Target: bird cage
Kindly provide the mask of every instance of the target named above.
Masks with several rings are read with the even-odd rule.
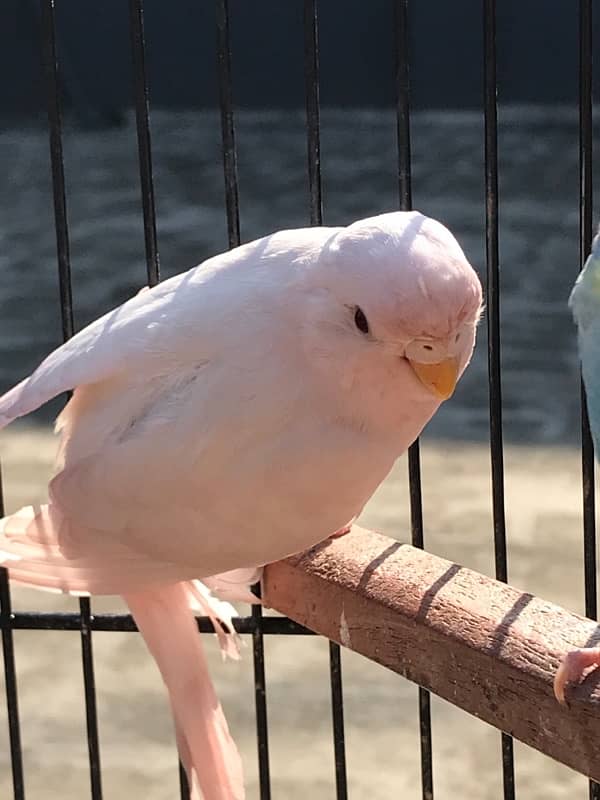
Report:
[[[327,637],[328,665],[322,669],[331,697],[331,770],[307,790],[312,797],[359,798],[366,792],[353,784],[353,758],[361,755],[357,746],[348,756],[342,676],[344,650],[351,650],[416,683],[415,753],[420,780],[410,797],[434,798],[434,741],[430,691],[499,730],[494,798],[538,797],[519,785],[513,737],[590,778],[589,797],[600,797],[600,731],[597,679],[593,674],[571,692],[567,708],[555,702],[551,682],[561,657],[571,647],[597,641],[596,555],[593,450],[580,389],[572,335],[572,361],[561,372],[573,410],[582,421],[580,482],[582,499],[584,618],[510,585],[503,424],[501,221],[500,164],[516,152],[509,140],[510,125],[519,126],[518,111],[507,111],[507,136],[499,136],[498,65],[508,54],[498,48],[518,36],[519,15],[510,24],[495,0],[462,12],[475,18],[478,41],[456,56],[465,62],[464,79],[474,80],[476,103],[466,112],[476,139],[466,140],[461,157],[474,159],[479,197],[475,211],[485,252],[486,312],[478,352],[487,352],[466,391],[477,391],[475,379],[485,388],[490,470],[490,524],[484,533],[493,544],[493,576],[427,552],[427,473],[422,474],[419,441],[408,453],[409,518],[398,517],[398,541],[359,527],[350,535],[266,568],[262,589],[266,610],[257,605],[234,621],[237,632],[250,641],[256,734],[257,765],[250,796],[263,799],[301,796],[304,778],[295,771],[296,794],[271,779],[278,772],[269,722],[268,641]],[[330,222],[325,187],[345,198],[338,216],[353,214],[352,191],[360,192],[361,171],[352,172],[354,145],[375,130],[392,149],[383,163],[395,209],[410,210],[419,191],[419,170],[413,171],[417,124],[435,147],[437,118],[413,107],[413,59],[436,59],[418,4],[403,0],[365,4],[293,2],[287,11],[270,2],[263,9],[269,41],[276,42],[285,13],[293,14],[296,47],[288,55],[304,94],[302,114],[292,109],[284,119],[273,111],[245,110],[235,104],[237,50],[230,31],[240,16],[238,42],[254,5],[220,0],[198,12],[216,40],[216,58],[210,75],[185,75],[185,81],[211,83],[215,95],[225,189],[220,220],[231,248],[247,238],[240,221],[244,185],[239,173],[257,181],[238,143],[239,124],[247,140],[265,134],[266,160],[255,170],[276,173],[281,163],[269,149],[269,130],[278,129],[280,149],[303,150],[301,171],[293,163],[287,178],[270,175],[270,226],[279,229],[294,215],[284,207],[291,193],[305,210],[304,224],[319,225]],[[72,257],[70,182],[77,182],[76,168],[65,154],[65,138],[88,135],[92,150],[101,140],[103,126],[117,125],[127,118],[88,97],[76,63],[85,60],[86,22],[80,17],[77,53],[65,30],[69,16],[82,12],[63,0],[22,3],[18,22],[33,34],[26,45],[18,37],[14,46],[41,52],[56,247],[55,260],[63,338],[69,338],[76,328],[78,275],[90,283],[87,316],[98,316],[93,301],[98,272],[86,272],[85,245],[77,243],[81,268]],[[0,570],[0,600],[9,754],[13,800],[28,798],[28,739],[20,721],[19,699],[26,676],[19,675],[20,631],[71,631],[80,633],[85,729],[89,762],[89,797],[103,798],[102,750],[111,746],[104,738],[99,717],[93,646],[99,635],[133,634],[137,628],[129,614],[98,609],[95,599],[81,598],[77,610],[14,609],[6,571]],[[105,9],[122,41],[128,26],[135,125],[139,186],[126,185],[142,208],[135,224],[144,235],[146,273],[131,290],[161,280],[159,253],[161,175],[157,174],[152,122],[153,74],[159,83],[161,65],[151,56],[159,31],[156,21],[150,36],[146,22],[161,4],[132,0]],[[564,5],[571,61],[578,58],[578,119],[572,110],[533,110],[538,141],[543,148],[546,122],[559,116],[576,141],[579,188],[569,187],[569,226],[579,225],[579,251],[563,267],[572,283],[592,241],[592,1],[580,0],[577,9]],[[372,25],[386,37],[378,44],[389,72],[383,76],[355,51],[363,83],[344,85],[341,104],[351,105],[355,84],[359,106],[371,92],[379,105],[384,85],[386,114],[358,110],[339,118],[319,101],[324,72],[334,69],[326,54],[339,33],[336,53],[345,50],[343,21],[336,30],[332,15],[355,14],[355,30]],[[216,169],[209,156],[195,164],[189,203],[194,213],[175,225],[176,234],[206,213],[208,228],[218,225],[203,206],[203,184]],[[395,772],[394,762],[371,766],[373,797],[410,796],[377,786],[380,771]],[[460,195],[464,163],[456,152],[441,181],[457,183],[450,195]],[[326,181],[328,163],[343,157],[347,174],[338,187]],[[180,29],[193,11],[183,0],[168,6]],[[8,188],[27,214],[28,185],[23,183]],[[288,691],[304,699],[314,690],[300,677]],[[182,119],[166,103],[165,123],[176,129]],[[133,743],[130,758],[147,762],[142,743]],[[534,37],[527,46],[534,60],[545,44]],[[246,62],[261,57],[245,37]],[[185,775],[179,767],[180,798],[189,796]],[[443,22],[454,11],[429,3]],[[11,320],[11,327],[30,325],[27,313]],[[361,716],[364,737],[378,721]],[[102,226],[103,207],[85,209]],[[208,618],[199,617],[201,634],[213,632]],[[355,132],[343,141],[335,136],[351,123]],[[436,156],[433,151],[418,158],[418,168]],[[450,421],[459,439],[463,417]],[[563,792],[552,796],[575,797],[568,781]],[[548,85],[539,88],[541,102],[548,103]],[[164,160],[178,158],[176,140]],[[558,180],[548,191],[568,193]],[[543,497],[530,497],[531,507],[543,504]],[[110,41],[111,26],[106,22],[104,45]],[[555,298],[566,314],[566,296]],[[253,87],[259,110],[261,85]],[[45,274],[43,292],[55,281]],[[525,440],[531,419],[519,430]],[[438,135],[451,136],[453,122]],[[28,221],[29,236],[36,237],[35,225]],[[173,775],[178,767],[173,743]],[[163,101],[170,90],[161,83]],[[68,130],[63,119],[76,119]]]

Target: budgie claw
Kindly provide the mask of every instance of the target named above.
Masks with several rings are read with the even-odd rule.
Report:
[[[556,673],[554,680],[554,693],[558,701],[562,704],[566,704],[565,695],[565,689],[567,684],[577,684],[581,682],[586,675],[591,669],[600,666],[600,647],[593,647],[591,648],[582,648],[569,652],[563,659]]]

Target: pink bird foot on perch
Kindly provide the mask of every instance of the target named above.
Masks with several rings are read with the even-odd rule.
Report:
[[[347,534],[350,532],[354,523],[354,518],[351,522],[336,531],[330,535],[330,539],[338,538]]]
[[[600,647],[595,647],[591,648],[582,648],[569,652],[563,659],[558,669],[554,679],[554,693],[558,701],[563,704],[566,702],[565,697],[565,689],[568,684],[579,684],[588,673],[594,668],[600,666]]]

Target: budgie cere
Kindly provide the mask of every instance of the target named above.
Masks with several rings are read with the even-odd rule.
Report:
[[[600,453],[600,231],[593,240],[591,252],[573,287],[569,302],[578,330],[578,344],[583,377],[586,393],[588,413],[596,454]],[[555,695],[560,702],[565,703],[565,688],[568,683],[579,681],[587,669],[600,665],[600,647],[589,647],[574,650],[564,658],[555,676],[554,685]]]
[[[454,237],[443,225],[416,212],[394,212],[358,221],[347,227],[281,231],[234,249],[141,293],[93,323],[49,355],[31,375],[0,398],[0,428],[64,391],[75,390],[55,424],[60,437],[56,476],[50,481],[48,505],[24,508],[0,522],[0,558],[13,581],[72,594],[122,594],[159,667],[169,693],[179,751],[195,800],[239,800],[245,796],[240,760],[209,678],[193,614],[209,613],[223,647],[235,655],[235,638],[226,624],[234,610],[225,600],[252,599],[249,587],[263,565],[302,550],[348,528],[383,479],[453,389],[471,358],[481,306],[481,284]]]

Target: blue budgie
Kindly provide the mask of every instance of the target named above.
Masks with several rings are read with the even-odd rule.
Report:
[[[569,304],[578,328],[578,343],[584,383],[586,391],[588,412],[596,454],[600,457],[600,229],[592,244],[592,250],[571,292]],[[555,694],[560,703],[565,703],[565,688],[568,683],[576,683],[580,681],[585,671],[594,666],[600,666],[600,646],[575,649],[565,656],[555,676],[554,685]]]

